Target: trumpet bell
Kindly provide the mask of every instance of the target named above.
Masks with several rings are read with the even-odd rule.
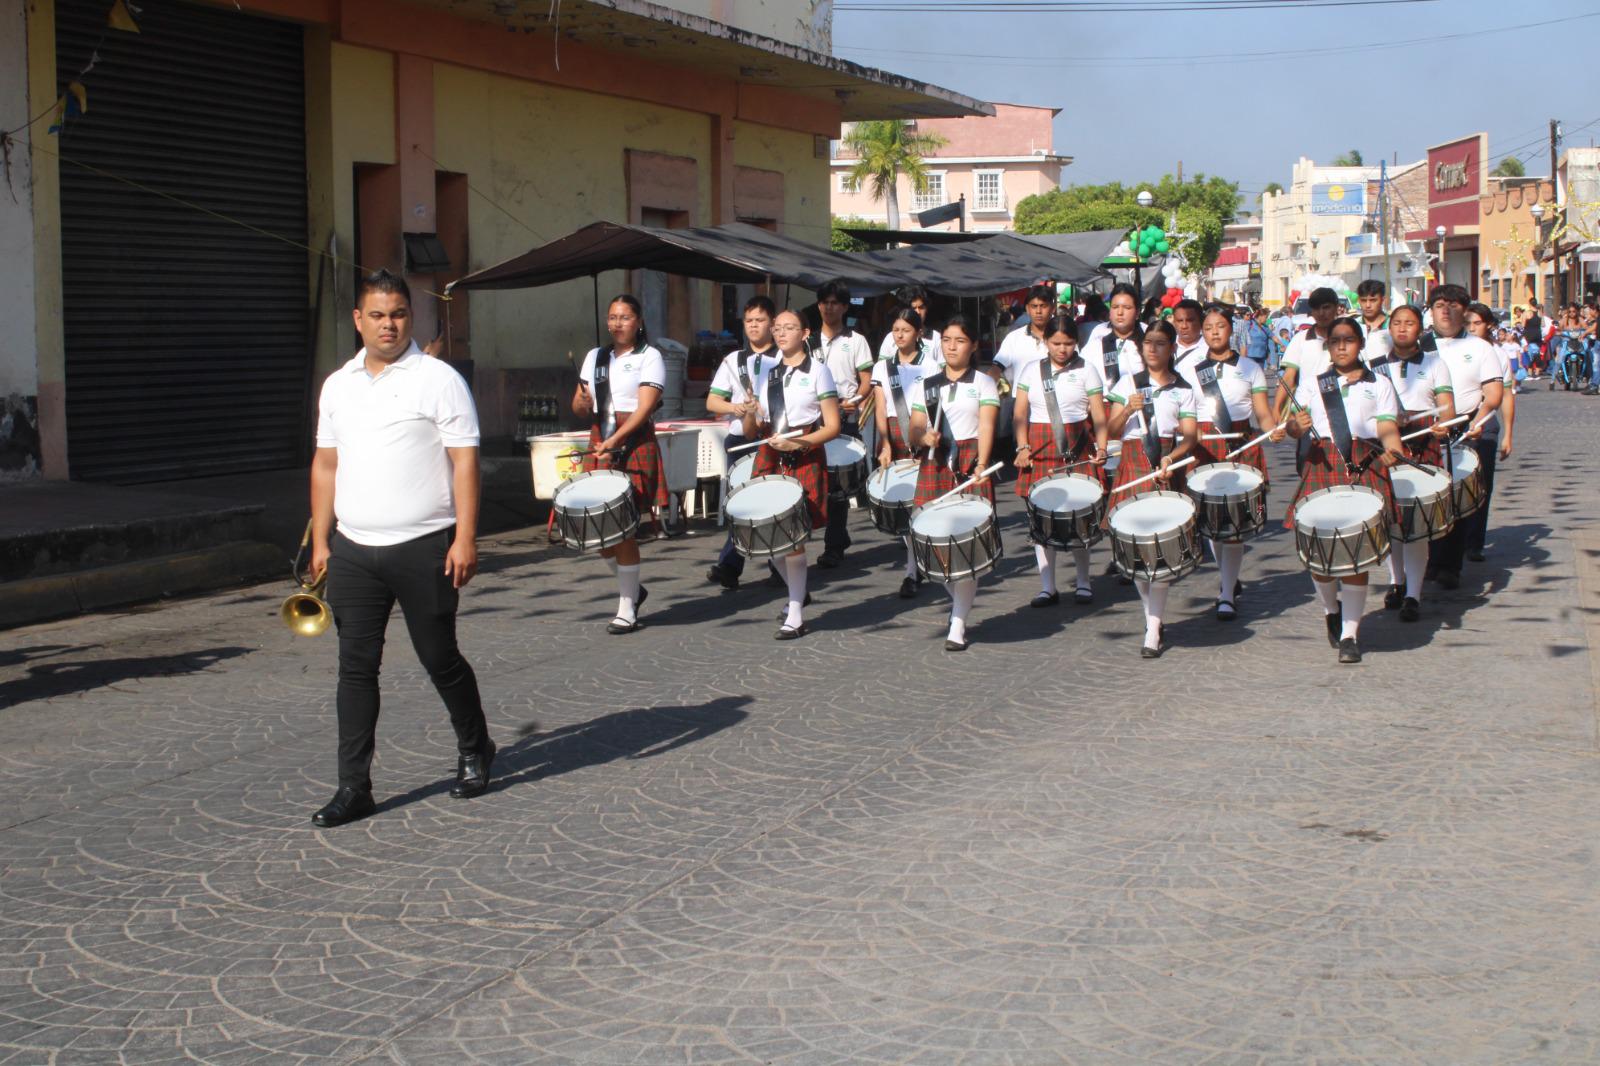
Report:
[[[333,620],[331,608],[314,590],[303,589],[285,598],[280,607],[279,616],[282,623],[295,635],[309,637],[321,635],[328,629]]]

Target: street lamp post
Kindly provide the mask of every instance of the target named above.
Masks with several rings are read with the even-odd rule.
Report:
[[[1136,305],[1142,305],[1143,300],[1142,291],[1142,261],[1140,257],[1137,241],[1135,241],[1131,249],[1134,262],[1133,275],[1133,284],[1136,294]],[[1147,189],[1141,189],[1136,197],[1136,203],[1142,208],[1148,209],[1153,204],[1154,198],[1152,193]]]
[[[1439,284],[1442,285],[1446,283],[1445,250],[1444,243],[1447,232],[1446,227],[1442,224],[1436,227],[1435,232],[1438,242],[1438,270]]]

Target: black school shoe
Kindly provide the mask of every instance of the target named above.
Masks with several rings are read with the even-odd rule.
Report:
[[[1058,592],[1050,592],[1040,591],[1030,602],[1030,606],[1034,608],[1043,608],[1055,605],[1059,603],[1060,597]]]
[[[1391,585],[1385,595],[1383,605],[1386,610],[1396,610],[1400,609],[1404,600],[1404,588],[1399,585]]]
[[[915,579],[908,577],[902,581],[899,592],[899,598],[906,599],[911,599],[916,597],[918,584]]]
[[[1156,647],[1142,646],[1140,653],[1143,659],[1159,659],[1166,649],[1164,638],[1164,623],[1158,626],[1157,643]]]
[[[350,787],[340,787],[331,801],[312,815],[311,820],[318,828],[334,828],[366,818],[375,812],[375,804],[370,789],[362,790]]]
[[[1483,549],[1479,548],[1475,548],[1467,550],[1466,557],[1469,561],[1477,562],[1481,562],[1485,561],[1485,555]]]
[[[1406,623],[1417,622],[1420,618],[1420,603],[1416,598],[1406,597],[1399,611],[1399,620]]]
[[[1218,621],[1227,622],[1237,619],[1237,612],[1234,604],[1227,600],[1223,600],[1219,599],[1216,603],[1215,608],[1215,616]]]
[[[1362,660],[1362,655],[1355,638],[1347,638],[1340,641],[1338,645],[1338,661],[1342,664],[1359,664]]]
[[[1331,614],[1325,614],[1325,621],[1328,639],[1331,647],[1338,649],[1341,644],[1342,622],[1342,606],[1341,609]]]
[[[947,638],[944,645],[944,650],[948,652],[958,652],[965,651],[970,645],[970,640],[966,641],[957,641]]]
[[[832,569],[838,567],[844,559],[842,553],[829,550],[825,550],[818,558],[817,563],[818,567],[824,569]]]
[[[794,628],[787,625],[780,626],[775,635],[775,639],[781,641],[786,641],[798,639],[809,632],[808,626],[803,622],[798,628]]]
[[[490,742],[485,753],[472,756],[458,756],[458,764],[455,784],[450,791],[450,797],[458,799],[478,797],[488,791],[491,777],[491,768],[497,752],[496,746]]]
[[[740,577],[720,565],[712,565],[705,574],[709,582],[720,584],[722,588],[729,590],[737,590],[740,582]]]
[[[1447,590],[1455,590],[1459,588],[1460,582],[1460,575],[1456,572],[1446,571],[1440,570],[1436,577],[1436,581],[1440,588]]]

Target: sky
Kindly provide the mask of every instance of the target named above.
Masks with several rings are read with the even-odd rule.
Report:
[[[1439,0],[1378,6],[1292,10],[1141,13],[886,13],[851,11],[839,0],[833,28],[835,54],[987,100],[1062,108],[1055,125],[1055,150],[1076,159],[1063,173],[1063,184],[1154,180],[1182,165],[1186,179],[1201,171],[1238,181],[1247,208],[1270,180],[1286,186],[1300,154],[1322,163],[1353,147],[1370,163],[1421,160],[1428,146],[1487,130],[1491,155],[1518,154],[1530,175],[1548,173],[1548,120],[1560,119],[1568,146],[1600,144],[1600,5],[1592,0]]]

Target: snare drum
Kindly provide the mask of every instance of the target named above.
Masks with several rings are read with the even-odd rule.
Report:
[[[750,480],[752,475],[755,458],[755,452],[752,451],[738,458],[729,469],[727,476],[728,493],[730,493]]]
[[[1030,539],[1037,544],[1064,549],[1089,548],[1102,538],[1107,496],[1100,478],[1077,473],[1063,472],[1043,477],[1031,488],[1026,501]]]
[[[801,548],[811,537],[811,524],[803,488],[797,479],[783,475],[766,475],[751,479],[729,493],[726,509],[734,548],[743,556],[758,558],[786,556]]]
[[[608,548],[634,537],[640,518],[629,475],[619,470],[602,469],[574,475],[556,487],[552,504],[554,517],[566,546],[585,551]]]
[[[1451,450],[1455,520],[1460,521],[1481,507],[1484,501],[1484,484],[1479,457],[1475,448],[1469,445],[1458,445]]]
[[[829,495],[831,500],[848,500],[858,495],[867,476],[867,451],[865,445],[855,437],[841,436],[825,442],[825,457],[829,472]]]
[[[1362,485],[1340,485],[1313,491],[1300,499],[1294,509],[1294,529],[1297,554],[1314,575],[1329,577],[1351,576],[1381,564],[1391,551],[1384,497],[1379,492]]]
[[[1453,486],[1451,476],[1437,467],[1425,465],[1421,468],[1402,464],[1391,468],[1390,473],[1393,492],[1400,517],[1388,523],[1391,541],[1410,542],[1439,539],[1449,533],[1454,521]]]
[[[1232,462],[1217,462],[1201,466],[1188,475],[1185,489],[1197,505],[1197,530],[1200,536],[1224,543],[1238,543],[1260,532],[1266,525],[1266,481],[1261,471],[1254,466]]]
[[[881,531],[892,536],[905,536],[909,534],[912,506],[919,474],[918,463],[902,461],[876,469],[866,481],[868,505],[874,526]]]
[[[976,578],[994,568],[1002,553],[993,505],[983,496],[962,494],[915,509],[910,518],[910,534],[913,557],[920,571],[933,580],[945,583],[966,578]]]
[[[1201,560],[1196,530],[1196,506],[1188,496],[1168,490],[1141,493],[1122,501],[1111,510],[1108,521],[1114,563],[1119,571],[1130,579],[1164,582],[1177,580],[1196,568]]]

